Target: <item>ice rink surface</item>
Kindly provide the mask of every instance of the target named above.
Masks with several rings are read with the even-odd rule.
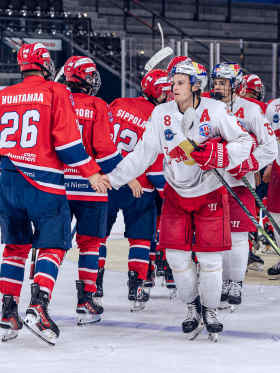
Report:
[[[208,340],[206,333],[202,333],[195,341],[188,341],[181,331],[181,323],[185,315],[184,305],[177,299],[173,302],[169,301],[167,288],[161,286],[159,281],[151,293],[151,299],[144,311],[136,313],[130,313],[127,297],[127,273],[110,270],[105,271],[104,288],[105,292],[104,303],[105,310],[103,319],[100,323],[86,327],[77,327],[75,314],[76,296],[74,281],[77,277],[77,263],[66,257],[61,270],[49,309],[51,315],[58,324],[61,334],[55,347],[49,346],[24,328],[16,340],[0,344],[0,372],[19,373],[119,373],[184,373],[239,373],[278,372],[280,364],[280,290],[278,285],[266,285],[246,284],[244,290],[244,301],[240,309],[233,313],[221,310],[220,317],[224,324],[224,331],[216,344]],[[30,299],[29,280],[26,278],[20,305],[22,315]]]

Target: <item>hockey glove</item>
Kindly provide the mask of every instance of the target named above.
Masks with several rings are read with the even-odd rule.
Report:
[[[196,150],[191,153],[191,157],[197,162],[202,170],[210,170],[216,168],[223,168],[227,167],[229,163],[229,159],[227,150],[226,146],[227,142],[221,142],[223,138],[219,137],[210,139],[203,144],[199,145],[199,149]]]
[[[235,179],[239,180],[249,172],[256,171],[259,169],[259,164],[253,154],[251,154],[249,158],[233,169],[232,169],[228,171]]]

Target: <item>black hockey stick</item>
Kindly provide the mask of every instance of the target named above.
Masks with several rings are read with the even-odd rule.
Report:
[[[245,176],[241,178],[241,179],[254,197],[258,205],[264,212],[268,217],[276,231],[280,236],[280,228],[279,226],[273,217],[264,205],[263,203],[251,185],[246,177]]]
[[[36,262],[36,258],[37,252],[36,248],[32,248],[32,254],[31,259],[30,270],[29,279],[32,280],[34,279],[35,268]]]

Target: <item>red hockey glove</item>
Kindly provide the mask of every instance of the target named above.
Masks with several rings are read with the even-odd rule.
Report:
[[[196,150],[191,153],[191,157],[197,162],[202,170],[210,170],[214,168],[224,168],[228,166],[229,162],[228,154],[226,146],[227,142],[220,142],[222,141],[221,137],[217,137],[207,141],[203,144],[199,146],[200,150]]]
[[[239,180],[249,172],[253,171],[257,171],[259,169],[259,165],[257,160],[256,159],[252,153],[249,158],[233,169],[229,170],[228,172],[234,177],[238,180]]]

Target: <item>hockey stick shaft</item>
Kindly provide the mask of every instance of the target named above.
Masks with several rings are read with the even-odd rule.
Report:
[[[237,195],[226,181],[219,172],[215,169],[212,170],[220,182],[224,185],[227,190],[232,196],[236,201],[240,207],[241,207],[248,217],[256,227],[257,229],[261,231],[261,232],[269,242],[272,247],[276,253],[280,256],[280,249],[276,244],[266,232],[264,228],[259,224],[257,220],[242,202]]]
[[[262,209],[267,216],[271,222],[273,226],[279,235],[280,235],[280,228],[279,226],[273,217],[264,205],[263,203],[255,191],[252,187],[247,178],[245,176],[241,179],[246,186],[254,197],[259,207],[262,208]]]
[[[37,253],[36,248],[32,248],[32,254],[31,259],[30,270],[29,279],[32,280],[34,279],[35,270],[36,260],[36,255]]]

